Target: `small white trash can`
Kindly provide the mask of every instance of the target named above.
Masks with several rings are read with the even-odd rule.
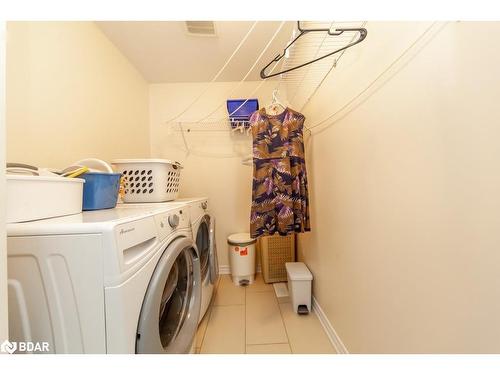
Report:
[[[293,310],[299,314],[308,314],[311,310],[311,288],[313,276],[305,264],[301,262],[287,262],[285,265],[287,272],[289,294],[291,298]]]
[[[255,249],[256,239],[250,237],[249,233],[237,233],[229,236],[227,240],[228,244],[229,258],[232,280],[235,285],[247,285],[254,282],[255,274],[255,265],[256,251]]]

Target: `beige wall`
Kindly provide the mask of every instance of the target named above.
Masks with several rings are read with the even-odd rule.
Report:
[[[184,133],[189,150],[187,154],[182,135],[177,126],[164,124],[181,112],[207,87],[206,83],[182,83],[178,84],[156,84],[150,86],[151,156],[180,161],[184,167],[181,173],[181,197],[206,196],[210,198],[210,207],[217,220],[217,243],[220,265],[228,265],[226,237],[233,232],[249,232],[249,217],[251,197],[252,168],[241,163],[241,158],[251,153],[251,136],[230,133],[225,126],[216,124],[198,125],[193,126],[193,131]],[[239,83],[233,82],[210,84],[208,92],[187,112],[180,117],[178,121],[197,120],[216,109],[220,104],[224,104],[212,118],[227,118],[225,103],[229,93],[233,92],[232,98],[246,98],[259,86],[259,82],[247,82],[233,90]],[[271,81],[264,84],[252,97],[258,97],[260,103],[268,103],[271,98],[271,92],[277,83]],[[221,131],[209,131],[214,128],[221,129]]]
[[[136,70],[92,22],[7,22],[7,161],[12,162],[21,162],[53,167],[64,167],[81,158],[96,157],[107,160],[117,157],[149,157],[148,110],[148,85]]]
[[[1,208],[0,213],[0,343],[8,338],[8,324],[7,271],[6,263],[7,264],[5,232],[5,210]],[[0,176],[4,175],[5,167],[5,21],[0,22]],[[0,207],[5,207],[5,178],[0,178]]]
[[[500,353],[500,214],[500,129],[499,125],[500,111],[500,49],[492,47],[491,40],[500,34],[500,23],[453,23],[432,28],[438,33],[419,49],[413,51],[357,101],[357,105],[336,116],[334,125],[316,129],[308,150],[308,164],[311,187],[312,233],[300,237],[301,256],[314,274],[314,294],[349,351],[355,353]],[[310,126],[336,111],[364,89],[388,66],[428,27],[427,23],[369,23],[367,40],[358,48],[348,53],[305,110]]]

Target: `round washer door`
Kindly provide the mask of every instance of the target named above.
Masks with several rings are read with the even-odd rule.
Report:
[[[192,241],[184,237],[179,237],[171,242],[164,251],[157,264],[149,283],[142,307],[138,325],[136,344],[136,353],[142,354],[151,353],[189,353],[195,335],[200,311],[201,297],[201,284],[199,259]]]
[[[197,247],[200,259],[201,277],[203,283],[206,279],[209,272],[210,250],[210,215],[204,215],[201,219],[197,229],[196,238],[196,247]]]

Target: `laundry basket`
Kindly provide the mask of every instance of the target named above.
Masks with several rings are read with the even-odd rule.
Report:
[[[174,200],[178,197],[180,181],[180,171],[182,167],[178,162],[162,159],[119,159],[111,161],[115,170],[123,175],[124,181],[124,191],[123,202],[128,203],[155,202],[161,202]]]

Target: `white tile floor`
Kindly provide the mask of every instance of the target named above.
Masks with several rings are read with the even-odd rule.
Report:
[[[221,275],[211,306],[199,326],[196,341],[196,352],[204,354],[307,354],[335,354],[334,350],[315,314],[301,315],[294,313],[289,302],[279,303],[271,284],[265,284],[259,273],[255,282],[247,287],[234,286],[229,275]]]

